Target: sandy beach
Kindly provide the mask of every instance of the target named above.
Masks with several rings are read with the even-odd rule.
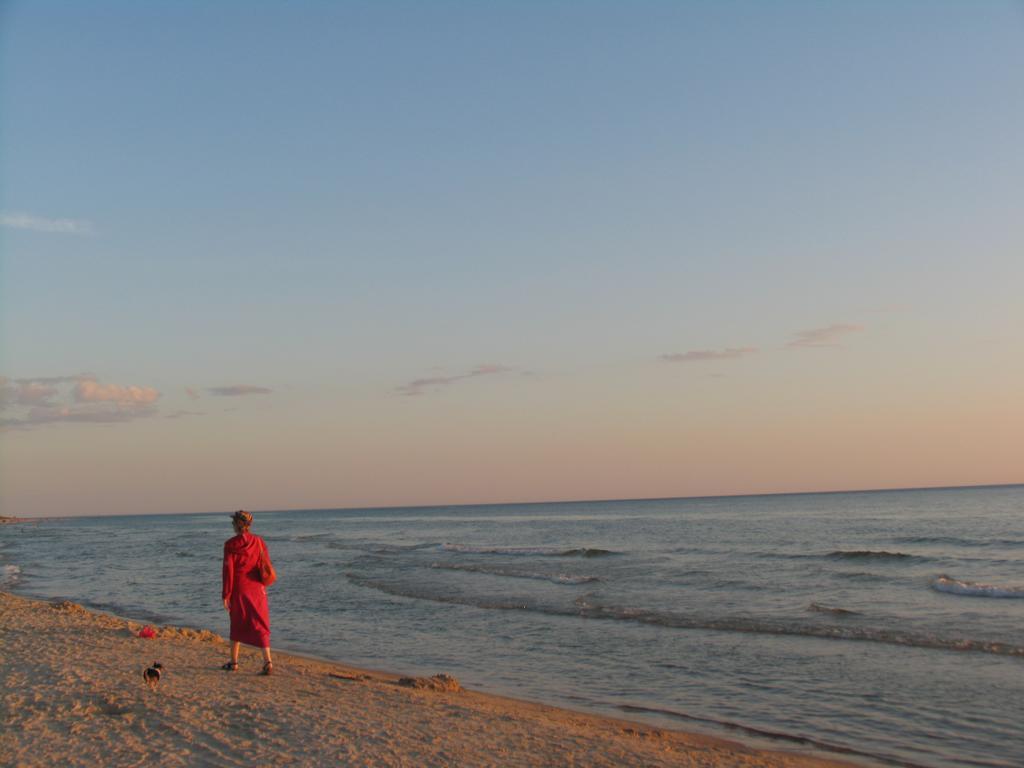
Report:
[[[2,691],[0,751],[4,765],[185,765],[522,766],[763,766],[782,767],[839,766],[844,763],[749,748],[742,744],[467,691],[435,690],[425,680],[401,683],[400,676],[351,668],[282,653],[275,654],[276,675],[262,678],[255,649],[243,653],[240,672],[229,674],[218,669],[228,653],[224,639],[208,631],[159,626],[156,639],[138,639],[139,623],[87,610],[77,604],[39,601],[0,592],[0,687]],[[156,660],[166,670],[159,684],[151,691],[141,673]]]

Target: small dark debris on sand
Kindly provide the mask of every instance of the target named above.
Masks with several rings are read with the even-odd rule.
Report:
[[[79,614],[88,615],[87,609],[80,605],[68,600],[61,600],[63,601],[54,600],[51,604],[52,608],[59,611]]]
[[[447,674],[435,674],[429,678],[419,677],[402,677],[397,683],[401,686],[445,692],[458,692],[463,690],[457,679]]]

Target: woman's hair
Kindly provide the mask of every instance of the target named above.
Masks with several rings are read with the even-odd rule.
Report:
[[[235,527],[242,530],[248,530],[251,525],[253,518],[252,514],[243,510],[239,510],[231,516],[232,521]]]

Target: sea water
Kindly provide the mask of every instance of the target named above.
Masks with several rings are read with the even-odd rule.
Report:
[[[253,531],[266,538],[280,579],[269,591],[274,645],[370,668],[415,674],[447,672],[476,689],[674,727],[716,733],[785,749],[831,750],[859,762],[927,766],[1024,766],[1024,485],[980,488],[626,501],[256,513]],[[219,595],[222,543],[231,533],[228,514],[63,518],[0,527],[0,583],[23,595],[70,599],[126,617],[228,631]]]

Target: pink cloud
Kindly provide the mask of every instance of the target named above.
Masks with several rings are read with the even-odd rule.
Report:
[[[838,340],[849,334],[863,330],[863,326],[847,324],[833,324],[826,327],[804,330],[794,334],[795,338],[786,345],[790,348],[842,347]]]
[[[102,384],[91,374],[81,374],[74,376],[24,378],[12,380],[0,376],[0,408],[14,410],[13,415],[0,419],[0,428],[29,428],[42,425],[65,422],[76,423],[117,423],[157,415],[155,403],[160,397],[159,391],[151,387],[129,386]]]
[[[74,393],[77,402],[111,402],[121,404],[133,404],[137,405],[154,403],[160,397],[160,393],[152,387],[124,386],[113,384],[104,385],[95,380],[84,379],[77,382]]]
[[[749,347],[741,348],[728,348],[720,350],[693,350],[682,353],[661,354],[660,359],[672,362],[696,362],[737,359],[757,352],[757,348]]]
[[[417,379],[397,387],[396,391],[400,394],[406,396],[419,396],[431,389],[435,389],[447,386],[457,381],[483,376],[513,372],[513,368],[497,364],[483,364],[476,367],[467,373],[449,376],[430,377]]]

